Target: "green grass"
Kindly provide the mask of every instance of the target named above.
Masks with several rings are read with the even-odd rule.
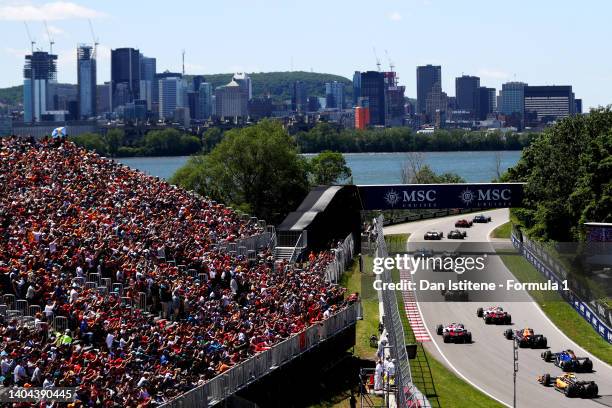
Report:
[[[406,246],[406,242],[410,235],[408,232],[403,234],[391,234],[385,235],[385,239],[388,250],[389,253],[402,252],[406,252],[407,247]]]
[[[492,238],[497,238],[510,239],[511,231],[512,230],[512,226],[510,222],[507,222],[494,229],[491,234]]]
[[[503,407],[503,405],[487,396],[463,380],[441,363],[427,353],[425,349],[419,343],[416,358],[410,361],[411,371],[414,383],[428,398],[432,407],[452,408],[469,407],[476,408]],[[415,342],[415,338],[406,315],[401,292],[397,290],[396,294],[407,345]],[[399,282],[399,270],[394,270],[392,275],[395,282]]]
[[[608,364],[612,364],[612,348],[609,343],[599,336],[589,323],[580,316],[558,293],[554,293],[539,291],[529,291],[530,294],[538,304],[543,311],[553,323],[571,339],[586,350]],[[518,253],[511,251],[498,251],[502,260],[506,266],[520,282],[546,282],[545,278],[523,257]]]

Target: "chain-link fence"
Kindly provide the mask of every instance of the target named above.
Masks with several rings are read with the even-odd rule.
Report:
[[[610,343],[612,343],[612,309],[605,303],[597,299],[593,299],[589,301],[590,295],[588,288],[582,286],[578,280],[572,279],[572,275],[545,246],[528,238],[517,229],[513,229],[511,237],[514,246],[545,278],[557,283],[561,289],[564,287],[563,280],[567,283],[569,290],[560,290],[559,293],[586,321],[590,323],[600,336]]]
[[[430,405],[427,399],[413,384],[411,370],[405,342],[405,335],[395,292],[390,290],[378,290],[379,301],[383,306],[383,324],[387,333],[389,350],[392,359],[395,359],[396,375],[395,374],[396,394],[396,403],[398,408],[417,407],[429,407]],[[384,219],[382,215],[374,220],[374,227],[376,243],[375,257],[387,258],[389,255],[383,232]],[[378,276],[383,284],[392,282],[392,273],[391,269],[385,267],[383,273]]]

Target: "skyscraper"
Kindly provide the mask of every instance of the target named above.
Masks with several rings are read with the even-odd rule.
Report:
[[[23,88],[24,94],[24,122],[29,122],[40,121],[42,116],[49,108],[51,104],[49,92],[50,84],[57,83],[57,66],[56,68],[57,55],[50,54],[42,51],[36,51],[29,55],[25,55],[24,76],[24,84]]]
[[[526,83],[518,82],[509,82],[502,84],[500,95],[501,105],[498,106],[498,110],[505,115],[519,114],[522,118],[524,110],[524,89],[527,85]]]
[[[485,120],[489,114],[493,113],[495,109],[496,101],[496,92],[495,88],[479,87],[478,90],[478,120]]]
[[[156,101],[153,90],[156,72],[156,58],[151,58],[140,54],[140,76],[139,99],[147,100],[146,101],[147,110],[151,112],[153,103]]]
[[[248,94],[244,92],[239,83],[233,80],[226,85],[216,88],[215,93],[216,116],[223,117],[246,117],[248,114]]]
[[[361,72],[359,71],[355,71],[353,77],[353,106],[358,106],[359,99],[361,94]]]
[[[112,105],[113,109],[117,107],[140,98],[140,55],[139,50],[131,48],[120,48],[111,51],[111,76],[112,98]]]
[[[405,90],[405,86],[398,85],[396,72],[391,71],[389,72],[384,72],[386,96],[385,94],[386,108],[386,118],[385,122],[387,126],[401,126],[404,124],[405,108],[405,100],[404,96]]]
[[[370,115],[370,124],[373,126],[384,126],[385,124],[386,111],[385,100],[385,80],[382,72],[374,71],[361,72],[361,97],[368,98],[368,103]]]
[[[428,94],[426,101],[426,108],[425,112],[430,121],[433,121],[436,117],[440,118],[445,115],[448,110],[448,97],[446,93],[442,91],[440,83],[435,83],[432,89]]]
[[[174,118],[175,110],[180,107],[184,107],[183,88],[183,82],[181,74],[177,74],[177,76],[166,77],[159,80],[158,84],[159,94],[159,118],[162,120],[170,120]]]
[[[480,86],[480,77],[464,75],[463,76],[456,78],[456,99],[457,109],[470,112],[473,116],[477,116],[478,101],[479,93],[478,89]]]
[[[246,94],[247,100],[252,99],[252,81],[247,73],[234,73],[232,80],[236,82],[240,87],[241,91]]]
[[[327,103],[327,108],[344,109],[344,84],[337,81],[325,83],[325,91]]]
[[[212,98],[213,94],[212,89],[212,85],[206,82],[202,82],[199,87],[199,107],[198,112],[199,116],[198,119],[207,119],[211,117],[213,113],[213,105]]]
[[[97,73],[96,61],[93,47],[88,45],[79,45],[77,49],[77,69],[78,91],[77,95],[78,105],[78,116],[81,118],[88,118],[96,115],[97,101],[96,93],[97,89],[96,77]]]
[[[111,98],[112,100],[111,87],[110,82],[106,82],[103,84],[97,86],[97,97],[96,110],[98,114],[106,113],[111,111]]]
[[[441,91],[441,66],[427,65],[425,66],[417,66],[417,113],[419,114],[426,113],[426,102],[429,94],[434,88],[435,84],[439,84],[439,88]]]
[[[575,101],[571,86],[526,86],[524,89],[524,101],[525,119],[528,125],[544,124],[573,115],[575,112]]]
[[[303,81],[295,81],[293,85],[292,96],[292,111],[302,113],[308,111],[307,101],[308,103],[308,95],[306,85]]]

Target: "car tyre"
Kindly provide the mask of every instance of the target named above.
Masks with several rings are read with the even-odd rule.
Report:
[[[477,317],[481,317],[480,318],[483,316],[483,308],[481,307],[480,306],[477,310]]]
[[[548,350],[543,353],[542,354],[542,358],[545,360],[543,361],[550,362],[552,359],[552,352],[549,350]]]
[[[441,324],[437,325],[436,330],[436,331],[438,335],[442,335],[443,333],[443,326],[444,325]]]
[[[513,338],[513,334],[512,329],[506,329],[504,333],[505,338],[509,340],[512,340]]]
[[[549,386],[551,383],[551,379],[550,374],[546,373],[548,374],[544,374],[542,380],[542,385],[545,386]]]
[[[592,361],[588,358],[586,358],[582,364],[582,368],[583,372],[591,372],[593,367],[593,365]]]
[[[566,397],[571,398],[576,397],[578,394],[579,389],[578,388],[575,384],[569,384],[564,390]]]

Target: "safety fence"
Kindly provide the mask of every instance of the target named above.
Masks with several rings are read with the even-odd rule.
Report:
[[[595,301],[588,303],[583,300],[579,293],[579,289],[570,285],[569,290],[562,290],[565,286],[561,283],[567,278],[569,274],[565,267],[555,260],[554,258],[543,245],[531,240],[521,233],[513,229],[511,236],[513,245],[545,278],[557,283],[560,289],[559,292],[562,298],[570,304],[594,329],[603,338],[607,341],[612,344],[612,310],[599,304]]]
[[[396,392],[396,403],[398,408],[429,407],[430,405],[427,399],[416,387],[413,383],[410,365],[406,347],[404,330],[395,292],[390,290],[378,290],[379,301],[383,306],[383,324],[386,330],[388,341],[390,358],[395,359],[396,374],[395,376]],[[376,240],[376,245],[375,256],[385,258],[389,256],[383,232],[384,218],[380,215],[374,224]],[[379,275],[379,279],[385,284],[393,281],[391,269],[385,267],[383,273]]]
[[[461,209],[425,209],[403,210],[392,210],[384,211],[384,225],[386,226],[425,219],[433,218],[477,212],[483,210],[476,208],[465,208]],[[374,215],[374,211],[367,211],[364,215],[370,219],[369,215]]]
[[[345,329],[355,324],[358,316],[358,303],[352,303],[323,321],[319,322],[273,346],[268,350],[259,353],[199,386],[160,406],[167,408],[205,408],[216,404],[292,360],[296,357],[312,349],[322,342],[331,338]]]
[[[346,269],[348,264],[354,257],[355,246],[353,234],[349,234],[336,248],[331,250],[334,254],[334,260],[327,266],[326,273],[326,278],[328,282],[337,283],[340,278]]]

